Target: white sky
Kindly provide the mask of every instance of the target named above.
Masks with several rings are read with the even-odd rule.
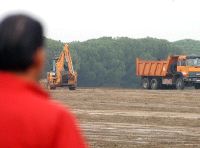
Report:
[[[21,12],[25,12],[34,16],[42,21],[45,27],[46,32],[46,36],[50,38],[67,42],[80,40],[81,41],[93,38],[96,38],[104,36],[111,36],[115,37],[120,36],[125,36],[133,38],[140,38],[149,36],[152,37],[167,39],[171,41],[188,38],[200,40],[200,0],[0,0],[0,19],[11,13]]]

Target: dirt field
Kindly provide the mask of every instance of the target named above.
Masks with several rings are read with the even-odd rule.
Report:
[[[70,91],[66,89],[60,89],[52,91],[51,94],[65,105],[68,105],[76,115],[87,138],[89,145],[93,148],[121,148],[144,147],[200,147],[200,90],[186,90],[182,91],[170,90],[149,91],[145,90],[123,89],[103,89],[97,88],[95,89],[79,89],[75,91]]]

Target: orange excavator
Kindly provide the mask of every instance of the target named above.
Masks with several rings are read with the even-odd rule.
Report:
[[[75,90],[77,85],[77,72],[75,72],[73,67],[72,60],[70,53],[69,47],[68,44],[65,44],[63,50],[58,58],[53,59],[53,69],[52,71],[47,73],[47,82],[48,80],[47,87],[49,89],[56,89],[56,87],[68,86],[69,88],[69,90]]]

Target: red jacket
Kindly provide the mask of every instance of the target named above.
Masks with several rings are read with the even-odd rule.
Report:
[[[86,146],[82,137],[79,130],[76,125],[75,119],[71,113],[63,107],[50,101],[50,98],[47,93],[43,91],[40,87],[35,84],[25,81],[12,74],[0,72],[0,148],[85,148]]]

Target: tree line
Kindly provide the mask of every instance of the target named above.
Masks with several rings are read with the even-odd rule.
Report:
[[[138,57],[149,60],[165,59],[168,55],[189,53],[188,51],[189,45],[185,44],[180,44],[186,41],[174,42],[170,42],[166,40],[152,38],[134,39],[129,38],[125,37],[114,38],[110,37],[103,37],[98,39],[94,39],[82,42],[73,42],[69,43],[74,65],[75,70],[78,72],[78,86],[93,87],[138,87],[140,84],[139,78],[135,74],[135,63],[136,57]],[[47,58],[45,72],[52,70],[52,59],[59,55],[63,48],[63,44],[62,42],[49,39],[46,39]]]

